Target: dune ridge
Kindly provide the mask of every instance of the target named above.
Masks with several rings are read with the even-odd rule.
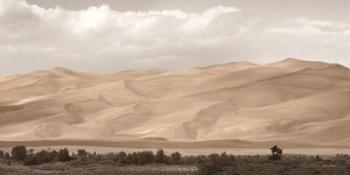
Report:
[[[126,142],[131,140],[143,142],[153,143],[150,138],[157,138],[158,142],[180,143],[187,142],[206,142],[220,140],[219,144],[227,143],[232,144],[229,140],[239,140],[245,143],[267,143],[276,141],[290,145],[298,145],[292,143],[305,143],[305,145],[322,146],[332,145],[345,147],[350,144],[349,128],[350,120],[350,70],[342,65],[294,59],[289,58],[278,62],[261,65],[248,62],[241,62],[199,67],[173,71],[159,70],[134,70],[119,72],[111,74],[95,74],[74,71],[59,67],[49,70],[43,70],[21,75],[0,77],[0,140],[11,142],[15,141],[70,140],[88,140],[96,142]]]

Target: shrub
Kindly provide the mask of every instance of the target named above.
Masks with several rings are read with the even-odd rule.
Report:
[[[0,159],[4,159],[5,154],[4,151],[0,150]]]
[[[213,175],[223,171],[223,168],[218,166],[211,162],[207,162],[207,163],[200,164],[198,168],[199,168],[199,175]]]
[[[26,157],[23,163],[25,166],[37,165],[38,163],[36,157],[34,155],[30,155]]]
[[[35,158],[37,162],[37,164],[41,164],[51,162],[53,161],[53,158],[49,151],[45,150],[43,150],[39,152],[34,155]]]
[[[11,158],[9,153],[7,152],[6,151],[4,158],[6,160],[10,159]]]
[[[176,153],[172,153],[170,157],[171,157],[171,163],[174,164],[180,164],[182,159],[182,157],[180,153],[178,152],[174,152]]]
[[[122,151],[123,152],[119,152],[116,156],[116,160],[114,161],[117,161],[119,163],[126,163],[127,161],[127,154],[126,153]]]
[[[130,164],[128,165],[133,164],[137,164],[137,155],[134,151],[133,153],[128,153],[126,160],[126,164]]]
[[[71,160],[70,155],[69,157],[69,152],[67,148],[63,148],[65,149],[60,149],[57,155],[58,161],[67,161]]]
[[[11,153],[14,160],[24,161],[26,157],[27,151],[26,147],[21,145],[22,146],[16,146],[13,148],[12,149]]]
[[[139,152],[137,155],[137,163],[142,165],[147,164],[154,163],[155,156],[153,152],[151,151],[141,151],[143,152]]]
[[[80,150],[77,150],[77,157],[82,160],[86,160],[87,159],[87,155],[88,155],[86,151],[87,150],[82,149],[78,149]]]
[[[165,163],[165,161],[166,157],[164,152],[161,148],[160,150],[158,150],[155,157],[155,162],[157,163],[161,163],[159,164]]]
[[[52,161],[59,161],[58,154],[59,153],[55,150],[54,150],[50,152],[49,153],[51,162]]]
[[[220,165],[223,166],[227,166],[231,164],[231,162],[229,156],[225,153],[227,152],[225,152],[221,154],[220,157]]]

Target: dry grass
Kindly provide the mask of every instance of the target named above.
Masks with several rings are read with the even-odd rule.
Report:
[[[174,165],[159,165],[155,164],[139,166],[141,165],[121,165],[111,161],[101,161],[97,162],[91,161],[73,161],[65,163],[56,162],[36,166],[26,167],[16,163],[13,163],[10,167],[3,162],[0,163],[0,175],[199,175],[201,171],[200,172],[196,166]],[[284,157],[284,160],[280,161],[268,161],[266,156],[237,156],[236,160],[224,168],[219,172],[212,173],[209,175],[221,174],[226,175],[308,175],[329,175],[333,174],[340,175],[350,175],[350,157],[347,156],[329,157],[318,159],[314,156],[298,156],[294,155],[292,156]]]
[[[79,163],[75,162],[63,163],[59,162],[40,165],[37,166],[25,167],[15,163],[15,164],[9,166],[2,162],[0,165],[0,175],[197,175],[197,168],[193,166],[181,166],[173,165],[175,166],[161,165],[149,165],[141,166],[135,165],[123,166],[115,164],[111,162],[91,162]]]

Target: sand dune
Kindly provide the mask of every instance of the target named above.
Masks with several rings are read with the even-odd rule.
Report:
[[[175,143],[220,140],[217,144],[228,143],[222,140],[239,140],[251,143],[269,143],[275,141],[296,145],[300,144],[322,146],[328,145],[341,146],[350,145],[349,127],[350,121],[350,70],[342,65],[291,59],[286,59],[279,62],[263,65],[259,65],[247,62],[241,62],[171,71],[159,70],[134,70],[102,75],[78,72],[62,68],[38,71],[27,74],[7,77],[0,77],[0,141],[70,140],[84,140],[122,142],[129,140],[144,142],[149,138],[158,138],[164,142]]]

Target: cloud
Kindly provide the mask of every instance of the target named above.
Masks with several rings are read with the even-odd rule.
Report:
[[[180,10],[146,11],[134,11],[120,12],[113,10],[107,5],[98,6],[79,11],[69,11],[59,7],[47,9],[34,5],[29,5],[26,1],[0,0],[0,51],[2,62],[6,63],[13,69],[22,69],[31,70],[37,67],[41,68],[52,67],[57,65],[101,71],[114,71],[120,69],[143,67],[175,67],[184,66],[188,63],[195,62],[201,62],[198,54],[203,50],[218,47],[227,40],[226,36],[240,28],[235,22],[241,23],[238,18],[240,10],[234,7],[214,7],[200,13],[187,13]],[[169,62],[169,58],[175,58],[166,65],[160,65],[162,57]],[[17,64],[18,60],[24,63],[32,63],[22,66]],[[230,29],[225,29],[227,24],[231,22]],[[188,60],[194,58],[198,60]]]
[[[271,29],[272,32],[282,33],[286,34],[295,35],[337,35],[341,36],[348,35],[350,30],[350,24],[349,24],[342,22],[334,22],[328,21],[314,20],[306,18],[299,18],[297,19],[289,20],[286,27],[274,28]]]
[[[272,22],[268,19],[254,18],[235,7],[216,6],[200,12],[186,12],[178,9],[154,11],[128,11],[122,12],[111,9],[108,5],[97,6],[78,11],[64,9],[60,7],[46,8],[29,4],[23,0],[0,0],[0,74],[9,74],[53,67],[60,66],[87,71],[111,72],[123,69],[138,68],[180,68],[189,66],[246,60],[264,62],[283,57],[297,57],[322,58],[326,57],[345,58],[350,55],[349,42],[349,24],[340,22],[323,21],[305,18],[295,18]],[[333,60],[348,63],[345,59]]]
[[[317,60],[341,63],[347,66],[350,65],[348,58],[350,55],[350,43],[349,45],[350,37],[350,23],[331,21],[325,21],[312,19],[301,17],[303,18],[295,18],[286,20],[277,25],[265,29],[266,35],[273,38],[265,44],[272,45],[278,43],[280,47],[284,47],[284,50],[277,48],[276,54],[280,53],[282,55],[289,55],[292,57],[308,58],[312,60]]]

